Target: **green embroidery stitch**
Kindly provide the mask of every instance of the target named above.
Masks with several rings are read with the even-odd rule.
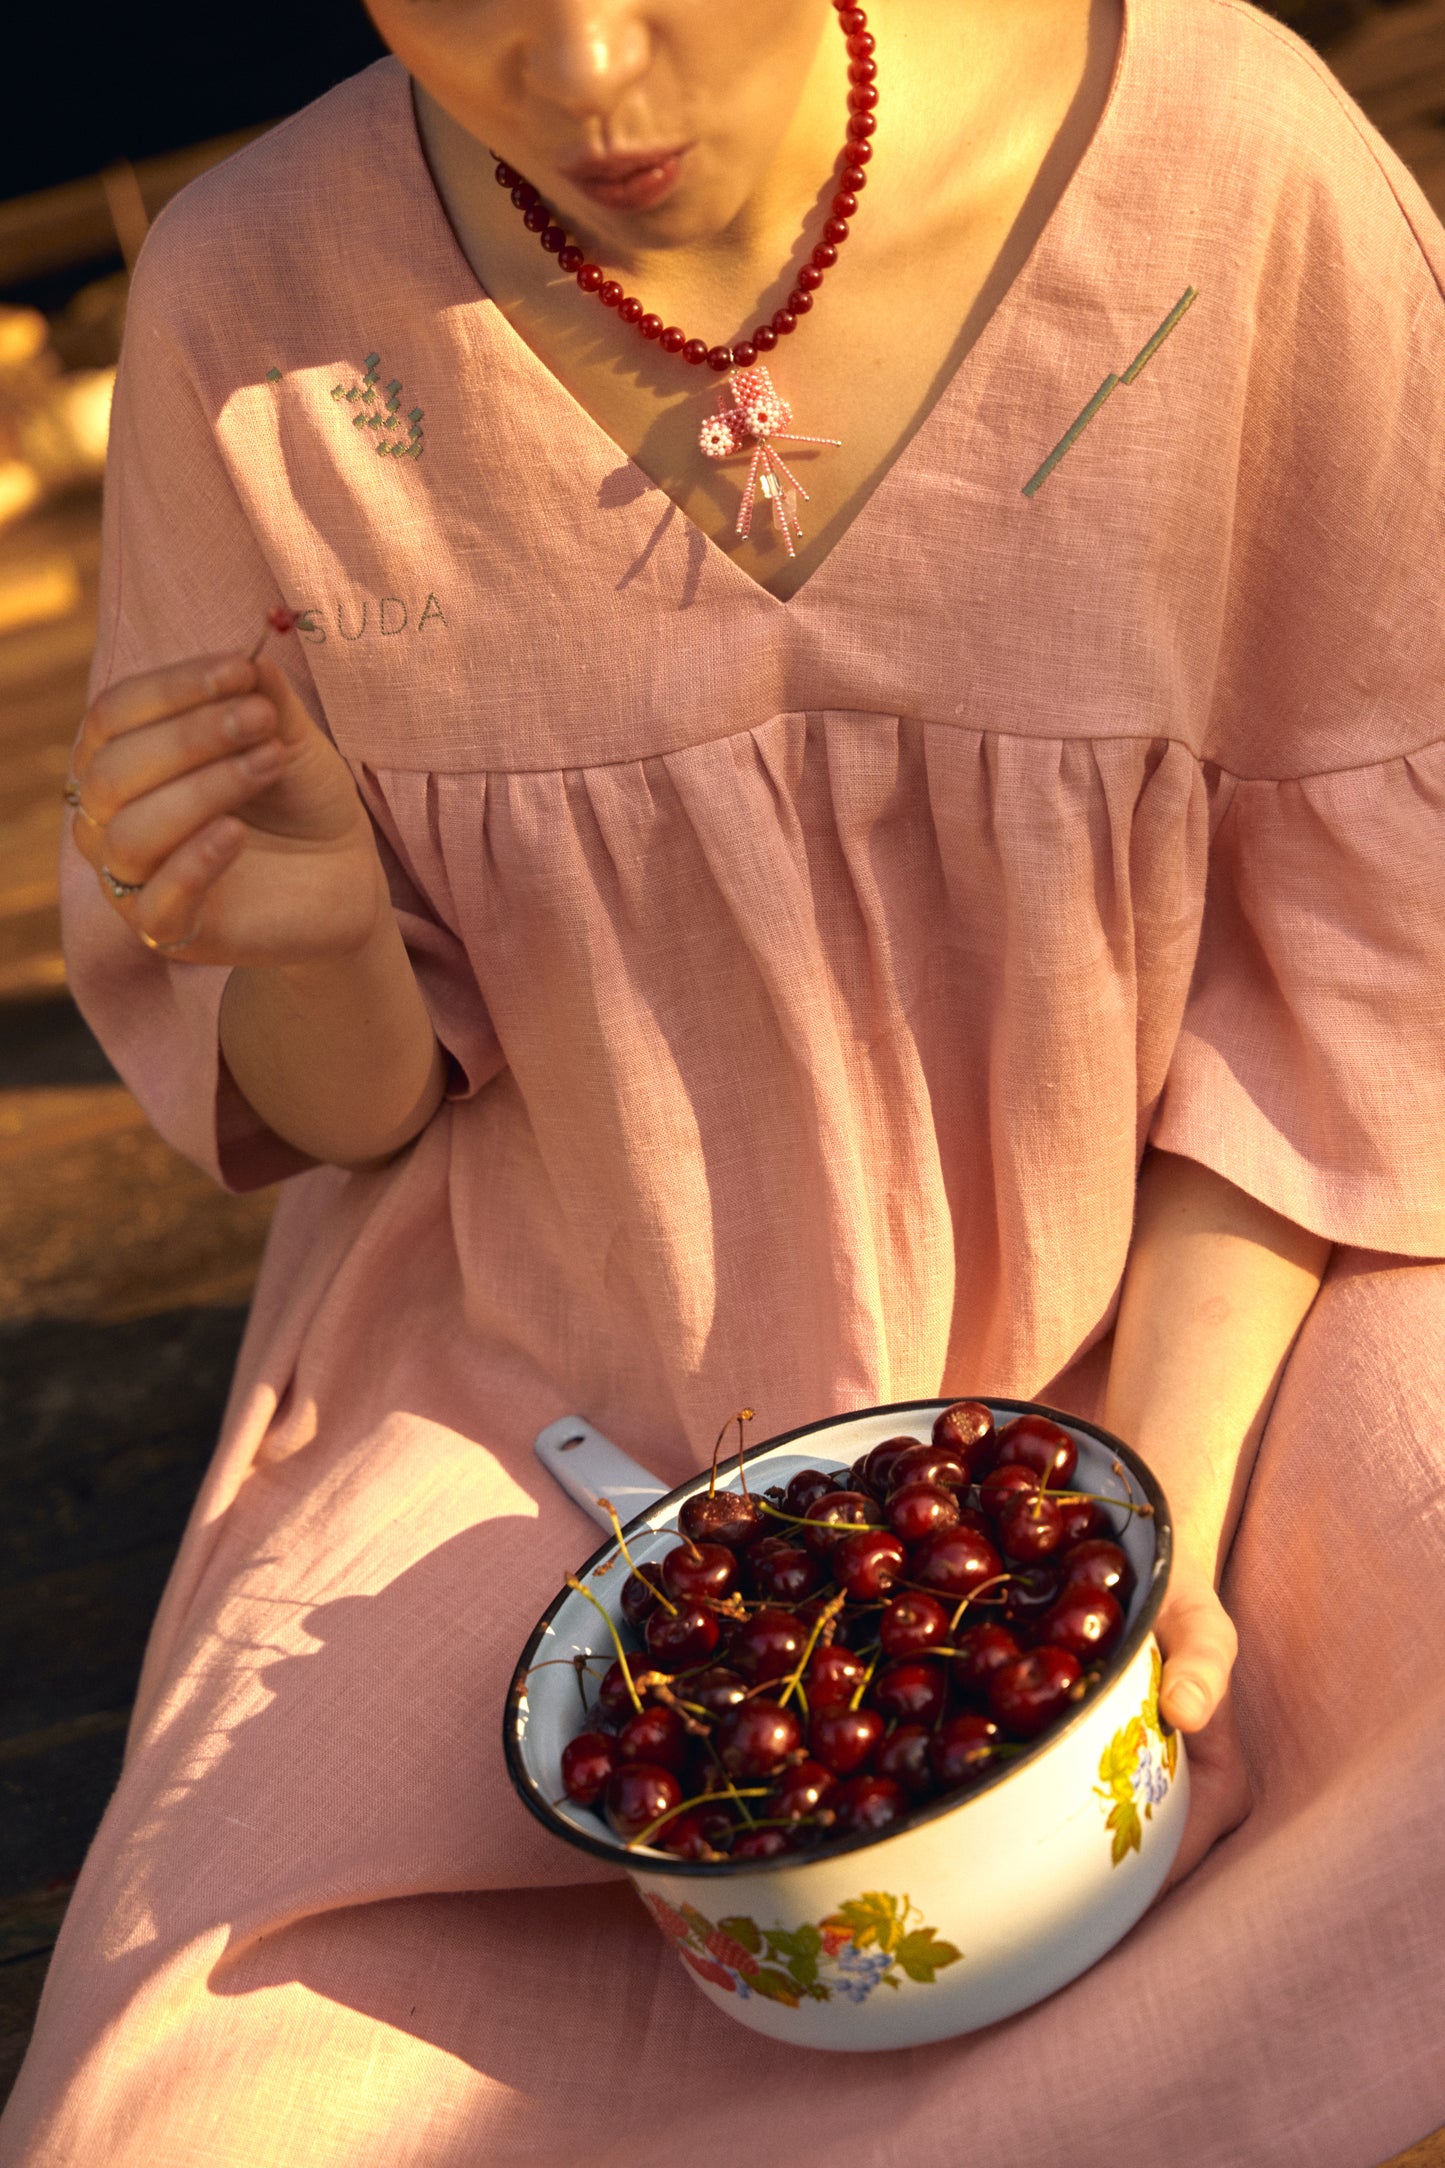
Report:
[[[401,411],[402,382],[394,378],[380,395],[376,389],[380,376],[380,356],[373,352],[364,363],[362,381],[347,388],[339,384],[331,388],[332,399],[360,405],[351,418],[354,429],[365,427],[377,432],[380,438],[373,447],[379,456],[420,458],[423,448],[422,409],[416,406],[404,417]]]
[[[1131,383],[1198,296],[1195,288],[1190,286],[1122,375],[1111,373],[1103,382],[1088,404],[1035,473],[1023,487],[1022,494],[1031,497],[1036,492],[1119,383]]]
[[[277,368],[273,367],[267,371],[267,381],[272,382],[276,382],[280,381],[282,377],[282,372]]]

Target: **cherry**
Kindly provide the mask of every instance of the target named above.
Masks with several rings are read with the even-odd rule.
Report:
[[[884,1529],[866,1529],[844,1536],[833,1548],[829,1562],[834,1579],[847,1595],[861,1602],[871,1602],[885,1595],[905,1570],[906,1550],[898,1536]]]
[[[810,1758],[797,1763],[783,1774],[766,1804],[769,1818],[794,1820],[817,1813],[835,1786],[836,1779],[821,1763]]]
[[[730,1592],[737,1579],[737,1561],[732,1551],[722,1544],[681,1544],[665,1555],[661,1563],[663,1583],[668,1594],[680,1602],[688,1605],[724,1599]]]
[[[934,1645],[948,1642],[949,1614],[935,1598],[917,1591],[902,1591],[892,1597],[885,1607],[877,1630],[884,1656],[896,1659],[920,1654]]]
[[[993,1672],[1003,1663],[1019,1656],[1022,1652],[1015,1635],[999,1623],[985,1622],[969,1628],[956,1638],[952,1669],[955,1684],[965,1693],[986,1698],[989,1680]]]
[[[1004,1600],[1001,1607],[994,1615],[994,1620],[1016,1634],[1031,1635],[1038,1620],[1058,1596],[1064,1584],[1056,1557],[1039,1564],[1025,1567],[1012,1575],[1003,1592]]]
[[[804,1544],[817,1555],[827,1555],[851,1528],[880,1527],[883,1523],[882,1509],[874,1498],[858,1492],[832,1491],[816,1498],[804,1512],[804,1525],[800,1531]]]
[[[890,1495],[905,1487],[918,1483],[926,1483],[949,1489],[966,1487],[968,1478],[964,1459],[951,1451],[931,1444],[918,1444],[899,1456],[892,1465],[889,1482]]]
[[[584,1806],[592,1806],[604,1789],[619,1763],[618,1742],[605,1734],[592,1731],[579,1734],[562,1750],[561,1767],[564,1788],[569,1798]]]
[[[662,1585],[661,1566],[651,1561],[630,1574],[622,1586],[620,1605],[624,1617],[631,1626],[639,1629],[658,1601],[658,1595]]]
[[[1027,1494],[1021,1492],[1004,1501],[999,1510],[996,1523],[1000,1543],[1010,1558],[1024,1564],[1035,1564],[1051,1557],[1059,1550],[1062,1540],[1062,1521],[1058,1505],[1042,1491],[1035,1491]]]
[[[914,1448],[920,1442],[912,1436],[898,1436],[885,1441],[874,1447],[864,1458],[863,1465],[867,1472],[869,1487],[878,1495],[885,1495],[890,1485],[892,1468],[901,1454]]]
[[[614,1661],[604,1675],[598,1690],[598,1704],[605,1715],[620,1723],[634,1712],[634,1705],[620,1662]],[[645,1704],[657,1698],[650,1690],[642,1689],[639,1696]]]
[[[826,1493],[837,1491],[841,1486],[833,1474],[817,1469],[805,1469],[796,1474],[789,1482],[784,1493],[787,1510],[802,1516],[815,1500]]]
[[[684,1502],[679,1515],[679,1529],[682,1535],[697,1543],[723,1546],[734,1551],[741,1550],[754,1541],[763,1530],[763,1515],[752,1497],[737,1492],[723,1491],[710,1494],[698,1493]]]
[[[617,1758],[622,1763],[646,1763],[665,1768],[680,1776],[688,1763],[689,1735],[677,1710],[657,1703],[633,1714],[617,1734]]]
[[[758,1593],[770,1602],[795,1603],[819,1588],[826,1577],[822,1563],[803,1547],[782,1536],[769,1536],[753,1546],[747,1554],[747,1563]]]
[[[802,1726],[793,1711],[774,1701],[761,1699],[742,1703],[722,1718],[716,1733],[716,1748],[723,1765],[735,1780],[754,1782],[773,1777],[801,1744]]]
[[[911,1545],[936,1531],[959,1525],[960,1509],[955,1493],[939,1484],[919,1481],[901,1486],[890,1493],[885,1510],[890,1527],[903,1543]]]
[[[846,1707],[867,1676],[868,1667],[862,1658],[849,1649],[835,1644],[815,1650],[805,1674],[804,1684],[810,1711]]]
[[[868,1467],[870,1454],[864,1454],[852,1463],[847,1476],[847,1488],[869,1496],[881,1497],[880,1488],[873,1480]]]
[[[971,1482],[980,1481],[996,1463],[995,1428],[991,1412],[980,1402],[967,1400],[954,1403],[940,1412],[933,1425],[932,1442],[959,1455],[963,1460]]]
[[[1027,1467],[1055,1488],[1067,1488],[1077,1465],[1077,1447],[1068,1432],[1045,1417],[1031,1412],[1014,1417],[998,1433],[998,1455],[996,1465],[1015,1464]]]
[[[1121,1547],[1109,1540],[1091,1539],[1075,1545],[1063,1554],[1061,1563],[1066,1585],[1098,1590],[1111,1594],[1122,1604],[1127,1604],[1134,1591],[1136,1579],[1132,1565]]]
[[[656,1668],[670,1672],[705,1662],[717,1647],[720,1637],[719,1623],[713,1612],[690,1602],[670,1613],[659,1607],[650,1614],[644,1625],[644,1638],[648,1652]]]
[[[1063,1650],[1045,1644],[1002,1664],[992,1673],[988,1689],[989,1713],[1016,1739],[1034,1738],[1084,1692],[1082,1670],[1077,1659]]]
[[[956,1598],[967,1595],[1002,1572],[1002,1561],[993,1546],[970,1527],[960,1525],[925,1538],[912,1552],[911,1577],[925,1587]]]
[[[724,1809],[698,1808],[671,1818],[656,1835],[655,1843],[684,1860],[707,1862],[715,1860],[729,1850],[735,1826],[731,1814]]]
[[[928,1797],[934,1791],[934,1780],[929,1756],[933,1733],[929,1727],[918,1723],[904,1723],[898,1725],[887,1737],[878,1752],[875,1765],[877,1773],[897,1783],[916,1798]]]
[[[990,1523],[996,1525],[998,1517],[1004,1506],[1014,1495],[1035,1492],[1039,1487],[1039,1478],[1034,1472],[1015,1463],[998,1466],[983,1482],[980,1489],[980,1504]]]
[[[733,1634],[729,1652],[732,1665],[755,1683],[784,1677],[795,1667],[807,1641],[809,1627],[793,1613],[770,1607],[759,1611],[737,1627]]]
[[[898,1782],[878,1774],[863,1774],[839,1785],[831,1796],[830,1803],[836,1818],[834,1827],[843,1834],[878,1833],[905,1818],[909,1810],[909,1797]]]
[[[744,1830],[735,1840],[730,1854],[734,1859],[753,1860],[774,1858],[788,1853],[792,1848],[788,1832],[775,1827],[757,1827]]]
[[[685,1700],[707,1710],[709,1714],[719,1718],[745,1699],[748,1691],[747,1683],[735,1672],[722,1666],[715,1666],[685,1681]]]
[[[1112,1537],[1113,1531],[1106,1511],[1096,1498],[1065,1498],[1058,1501],[1064,1528],[1063,1543],[1065,1548],[1084,1541]]]
[[[641,1763],[628,1763],[618,1768],[608,1782],[605,1797],[606,1817],[616,1834],[625,1839],[632,1839],[681,1803],[682,1793],[677,1777],[666,1769]]]
[[[1044,1642],[1077,1657],[1082,1664],[1108,1658],[1124,1634],[1124,1612],[1115,1597],[1106,1590],[1093,1590],[1067,1583],[1061,1595],[1039,1620],[1038,1631]]]
[[[979,1712],[966,1711],[949,1718],[933,1736],[930,1748],[930,1767],[937,1782],[945,1790],[951,1791],[976,1780],[987,1772],[995,1757],[994,1751],[999,1739],[998,1724]]]
[[[868,1697],[888,1718],[934,1725],[941,1717],[947,1701],[947,1673],[939,1662],[912,1659],[896,1662],[875,1674]]]
[[[809,1730],[808,1741],[811,1755],[836,1776],[846,1777],[860,1770],[873,1756],[881,1743],[885,1728],[883,1716],[874,1708],[847,1709],[823,1709],[813,1715]]]

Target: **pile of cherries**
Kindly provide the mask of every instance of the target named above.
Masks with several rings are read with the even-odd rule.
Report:
[[[616,1653],[561,1760],[567,1798],[602,1811],[617,1836],[699,1862],[765,1859],[901,1824],[921,1804],[968,1791],[1070,1714],[1096,1685],[1121,1637],[1135,1576],[1104,1508],[1150,1514],[1150,1506],[1069,1490],[1078,1455],[1069,1433],[1040,1414],[1024,1413],[996,1429],[988,1407],[966,1399],[940,1412],[928,1441],[901,1435],[876,1446],[843,1474],[809,1468],[757,1498],[742,1490],[718,1490],[716,1449],[711,1488],[683,1504],[676,1547],[630,1572],[619,1605],[636,1641],[630,1651],[595,1595],[568,1578],[606,1617]],[[577,1657],[579,1683],[605,1657]]]

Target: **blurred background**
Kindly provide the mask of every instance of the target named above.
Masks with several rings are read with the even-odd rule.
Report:
[[[359,0],[315,0],[277,20],[174,0],[86,15],[81,65],[73,16],[32,3],[4,37],[9,110],[0,144],[0,1505],[0,2101],[17,2069],[66,1899],[114,1780],[148,1625],[214,1441],[274,1196],[226,1197],[156,1137],[67,998],[55,895],[68,750],[82,712],[95,629],[101,473],[130,270],[150,220],[186,181],[384,53]],[[1270,9],[1318,50],[1445,216],[1445,0],[1279,0]],[[1439,2138],[1401,2159],[1445,2168]]]

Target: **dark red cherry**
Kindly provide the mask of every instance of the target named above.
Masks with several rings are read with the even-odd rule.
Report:
[[[878,1488],[874,1483],[868,1468],[870,1454],[865,1454],[853,1462],[847,1474],[846,1488],[865,1494],[877,1497],[881,1495]]]
[[[773,1777],[802,1742],[802,1727],[793,1710],[765,1698],[744,1702],[724,1716],[718,1724],[715,1742],[719,1756],[729,1774],[738,1782],[753,1783]]]
[[[797,1473],[788,1483],[785,1494],[786,1507],[791,1512],[802,1515],[815,1500],[826,1493],[839,1490],[842,1486],[834,1475],[818,1469],[805,1469]]]
[[[912,1552],[910,1578],[932,1591],[956,1598],[967,1595],[1002,1572],[1002,1561],[994,1546],[967,1526],[961,1525],[925,1538]]]
[[[907,1590],[896,1593],[886,1605],[878,1626],[878,1634],[884,1656],[895,1659],[918,1655],[937,1644],[948,1643],[949,1613],[935,1598],[917,1591]]]
[[[698,1493],[684,1502],[679,1514],[679,1529],[682,1535],[699,1544],[714,1544],[736,1551],[746,1548],[763,1532],[764,1517],[754,1500],[740,1492],[719,1490],[709,1497],[706,1492]]]
[[[641,1763],[627,1763],[617,1769],[609,1781],[605,1795],[606,1817],[616,1834],[630,1840],[681,1803],[682,1793],[676,1776],[666,1769]]]
[[[1105,1539],[1089,1539],[1070,1548],[1062,1554],[1060,1562],[1066,1585],[1098,1590],[1111,1594],[1122,1604],[1127,1605],[1136,1585],[1134,1570],[1121,1546]]]
[[[636,1573],[630,1573],[622,1587],[620,1604],[625,1620],[635,1628],[640,1628],[658,1601],[658,1592],[662,1585],[660,1565],[655,1562],[647,1562]]]
[[[995,1526],[1000,1513],[1015,1495],[1033,1493],[1039,1489],[1039,1478],[1035,1473],[1019,1464],[998,1465],[984,1480],[980,1489],[980,1506],[990,1525]]]
[[[932,1442],[959,1455],[967,1469],[970,1482],[979,1482],[995,1463],[995,1428],[991,1412],[980,1402],[967,1400],[954,1403],[940,1412],[933,1425]]]
[[[1042,1490],[1029,1493],[1019,1493],[1004,1502],[997,1515],[996,1526],[1001,1547],[1011,1560],[1030,1566],[1052,1558],[1059,1550],[1062,1539],[1062,1522],[1058,1506]]]
[[[834,1830],[839,1834],[877,1834],[906,1818],[910,1807],[908,1795],[899,1783],[876,1773],[856,1776],[838,1786],[830,1797],[829,1804],[835,1816]]]
[[[731,1850],[731,1858],[745,1860],[763,1860],[782,1856],[792,1849],[788,1831],[774,1827],[757,1827],[743,1830],[734,1840]]]
[[[877,1773],[899,1784],[916,1800],[929,1796],[935,1789],[929,1754],[933,1733],[929,1727],[918,1723],[905,1723],[897,1726],[887,1737],[878,1751],[875,1765]]]
[[[979,1712],[965,1711],[947,1719],[933,1736],[930,1751],[930,1764],[935,1780],[942,1789],[950,1791],[974,1782],[985,1774],[994,1762],[999,1736],[999,1724]]]
[[[644,1762],[667,1768],[680,1777],[687,1763],[690,1739],[681,1717],[675,1709],[658,1703],[633,1714],[622,1726],[617,1736],[619,1762]]]
[[[766,1804],[766,1818],[793,1820],[816,1814],[835,1786],[835,1777],[820,1763],[810,1758],[797,1763],[783,1774]]]
[[[867,1676],[868,1667],[864,1659],[847,1647],[835,1643],[827,1647],[815,1649],[804,1678],[804,1686],[811,1711],[847,1706]]]
[[[756,1683],[783,1677],[794,1669],[807,1642],[809,1628],[795,1613],[767,1606],[734,1629],[729,1649],[730,1667],[742,1671],[751,1682]]]
[[[1077,1658],[1082,1666],[1108,1659],[1123,1635],[1125,1614],[1114,1596],[1104,1590],[1091,1590],[1067,1583],[1061,1595],[1040,1619],[1037,1631],[1045,1644],[1060,1648]]]
[[[1059,1425],[1038,1414],[1026,1413],[1013,1418],[998,1431],[998,1452],[996,1465],[1015,1464],[1026,1466],[1053,1488],[1067,1488],[1077,1465],[1077,1448],[1070,1434]]]
[[[706,1662],[718,1645],[720,1638],[719,1622],[714,1613],[696,1604],[679,1602],[677,1610],[671,1614],[659,1606],[648,1616],[644,1627],[644,1638],[650,1658],[657,1669],[670,1672]]]
[[[743,1700],[748,1692],[747,1682],[735,1672],[723,1666],[715,1666],[686,1680],[682,1698],[705,1709],[713,1716],[720,1717]]]
[[[768,1602],[787,1604],[797,1603],[820,1587],[827,1576],[821,1561],[800,1544],[783,1537],[769,1536],[754,1546],[747,1553],[747,1564],[757,1591]]]
[[[990,1677],[988,1695],[990,1715],[1015,1739],[1030,1739],[1037,1736],[1083,1694],[1082,1669],[1077,1659],[1063,1650],[1048,1645],[1037,1647],[1000,1666]]]
[[[883,1526],[883,1510],[875,1499],[856,1492],[836,1491],[821,1495],[805,1510],[804,1524],[799,1532],[805,1545],[817,1555],[826,1556],[850,1529]]]
[[[890,1485],[892,1468],[901,1454],[913,1449],[919,1441],[911,1436],[890,1438],[874,1447],[865,1458],[870,1487],[876,1495],[885,1496]]]
[[[603,1714],[618,1723],[624,1722],[634,1711],[634,1704],[620,1663],[614,1660],[603,1677],[598,1692],[598,1704]],[[645,1660],[634,1655],[628,1662],[635,1681],[638,1672],[651,1668]],[[645,1704],[656,1700],[656,1694],[644,1688],[639,1697]]]
[[[657,1847],[685,1860],[709,1862],[727,1854],[735,1826],[731,1814],[724,1810],[702,1807],[674,1817],[664,1825],[654,1840]]]
[[[939,1484],[919,1482],[901,1486],[890,1493],[885,1509],[890,1528],[903,1543],[911,1546],[937,1531],[959,1525],[960,1507],[955,1493]]]
[[[818,1711],[812,1718],[808,1738],[811,1755],[838,1777],[849,1776],[863,1768],[882,1742],[885,1726],[883,1716],[874,1708],[842,1709]]]
[[[885,1529],[868,1529],[845,1535],[833,1548],[828,1562],[835,1581],[855,1602],[873,1602],[885,1596],[905,1570],[906,1556],[904,1545],[897,1535]]]
[[[1023,1638],[1034,1638],[1038,1621],[1056,1599],[1064,1585],[1056,1556],[1038,1564],[1020,1567],[1012,1573],[1002,1592],[1003,1604],[988,1614],[994,1622]]]
[[[887,1718],[933,1725],[941,1716],[946,1705],[948,1689],[946,1671],[941,1663],[924,1659],[907,1659],[892,1664],[876,1673],[869,1689],[869,1699]]]
[[[668,1595],[682,1604],[695,1604],[721,1600],[729,1594],[737,1581],[738,1565],[734,1553],[722,1544],[680,1544],[666,1554],[661,1561],[663,1582]]]
[[[1063,1523],[1063,1545],[1065,1549],[1083,1541],[1110,1538],[1114,1532],[1105,1509],[1095,1498],[1070,1498],[1058,1500]]]
[[[965,1487],[968,1479],[964,1460],[952,1452],[927,1443],[916,1445],[900,1456],[893,1464],[890,1475],[890,1496],[902,1489],[917,1483],[925,1483],[948,1489]]]
[[[617,1740],[599,1732],[584,1732],[569,1742],[562,1752],[561,1769],[564,1788],[569,1798],[584,1806],[592,1806],[603,1791],[618,1765],[620,1759]]]
[[[957,1636],[954,1645],[956,1652],[951,1665],[954,1682],[962,1692],[980,1699],[986,1699],[989,1679],[1000,1665],[1019,1656],[1022,1652],[1015,1635],[1000,1624],[984,1622],[968,1628]]]

